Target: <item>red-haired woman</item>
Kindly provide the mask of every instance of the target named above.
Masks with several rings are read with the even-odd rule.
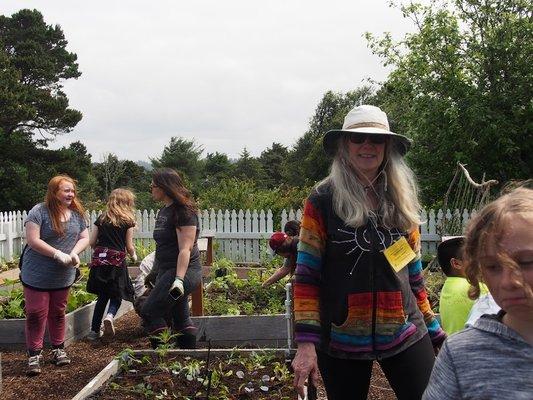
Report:
[[[171,315],[174,329],[179,335],[176,342],[180,348],[194,348],[196,344],[196,330],[189,315],[188,295],[201,283],[201,272],[200,255],[197,244],[199,232],[199,222],[195,203],[190,193],[185,187],[180,176],[175,170],[168,168],[155,170],[152,178],[151,189],[154,200],[162,202],[165,206],[159,211],[155,225],[153,236],[156,243],[155,263],[158,269],[155,285],[143,306],[141,312],[145,328],[152,337],[167,327],[166,316]],[[153,347],[157,346],[158,340],[151,339]]]
[[[89,237],[83,207],[76,197],[76,182],[67,175],[57,175],[49,181],[44,203],[39,203],[31,209],[25,222],[27,247],[24,253],[21,269],[21,279],[24,289],[26,317],[26,343],[29,357],[28,368],[28,375],[38,375],[41,371],[43,340],[47,324],[52,348],[52,362],[59,367],[71,363],[64,349],[65,323],[65,314],[69,289],[75,280],[76,268],[80,261],[78,255],[89,245]]]

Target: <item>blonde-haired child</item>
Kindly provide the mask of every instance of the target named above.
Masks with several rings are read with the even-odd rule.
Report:
[[[98,295],[97,301],[94,310],[91,327],[91,331],[88,336],[89,341],[100,338],[103,334],[107,336],[113,336],[115,332],[113,321],[123,299],[133,302],[134,289],[129,276],[125,260],[127,251],[135,262],[137,258],[133,241],[133,235],[135,227],[135,195],[128,189],[114,189],[109,196],[105,211],[96,219],[90,239],[90,244],[94,249],[91,261],[89,277],[87,284],[87,291]],[[108,300],[109,306],[102,330],[102,319]]]
[[[466,235],[463,259],[466,275],[471,287],[470,294],[472,298],[479,297],[482,283],[486,284],[495,301],[502,308],[497,314],[483,315],[470,327],[448,338],[440,351],[423,399],[531,399],[533,392],[533,196],[533,189],[518,188],[486,206],[470,222]]]

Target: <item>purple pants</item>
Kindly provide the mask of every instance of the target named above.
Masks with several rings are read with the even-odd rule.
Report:
[[[27,349],[35,351],[43,348],[43,342],[46,325],[48,324],[49,335],[51,344],[55,346],[63,344],[65,335],[65,314],[69,289],[49,291],[39,291],[24,287],[24,291],[26,318],[25,327],[26,341]]]

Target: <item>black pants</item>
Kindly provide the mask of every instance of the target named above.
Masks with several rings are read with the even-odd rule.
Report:
[[[148,332],[153,332],[159,329],[167,327],[166,317],[170,315],[174,324],[173,328],[178,331],[192,325],[189,309],[188,296],[201,282],[201,267],[197,267],[190,266],[187,270],[184,280],[184,288],[185,294],[177,300],[172,299],[169,294],[170,288],[174,281],[176,272],[176,268],[164,269],[160,269],[158,273],[155,285],[142,307],[141,312],[141,316],[146,324],[145,327]]]
[[[391,386],[399,400],[420,400],[428,383],[435,359],[433,348],[429,336],[425,335],[422,339],[397,355],[386,359],[379,360],[380,365]],[[320,371],[323,378],[327,394],[329,400],[366,400],[369,388],[373,362],[372,360],[350,360],[335,358],[318,351],[318,362]]]
[[[122,302],[122,298],[111,298],[106,294],[98,295],[93,314],[91,329],[94,332],[98,332],[100,329],[103,317],[108,301],[109,301],[109,307],[107,312],[115,316],[120,308]]]

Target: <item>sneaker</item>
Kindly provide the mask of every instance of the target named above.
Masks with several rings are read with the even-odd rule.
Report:
[[[70,364],[71,361],[66,352],[65,349],[61,348],[56,348],[58,349],[52,349],[52,363],[56,365],[57,366],[62,366]]]
[[[114,317],[110,314],[108,314],[105,318],[103,322],[104,326],[104,334],[106,337],[110,337],[115,335],[115,330],[113,322]]]
[[[102,337],[103,336],[103,332],[101,329],[97,332],[93,331],[90,331],[88,335],[85,337],[90,341],[94,341]]]
[[[28,361],[28,366],[27,375],[32,376],[33,376],[37,375],[41,373],[41,368],[40,363],[42,359],[42,353],[33,356],[29,356]]]

